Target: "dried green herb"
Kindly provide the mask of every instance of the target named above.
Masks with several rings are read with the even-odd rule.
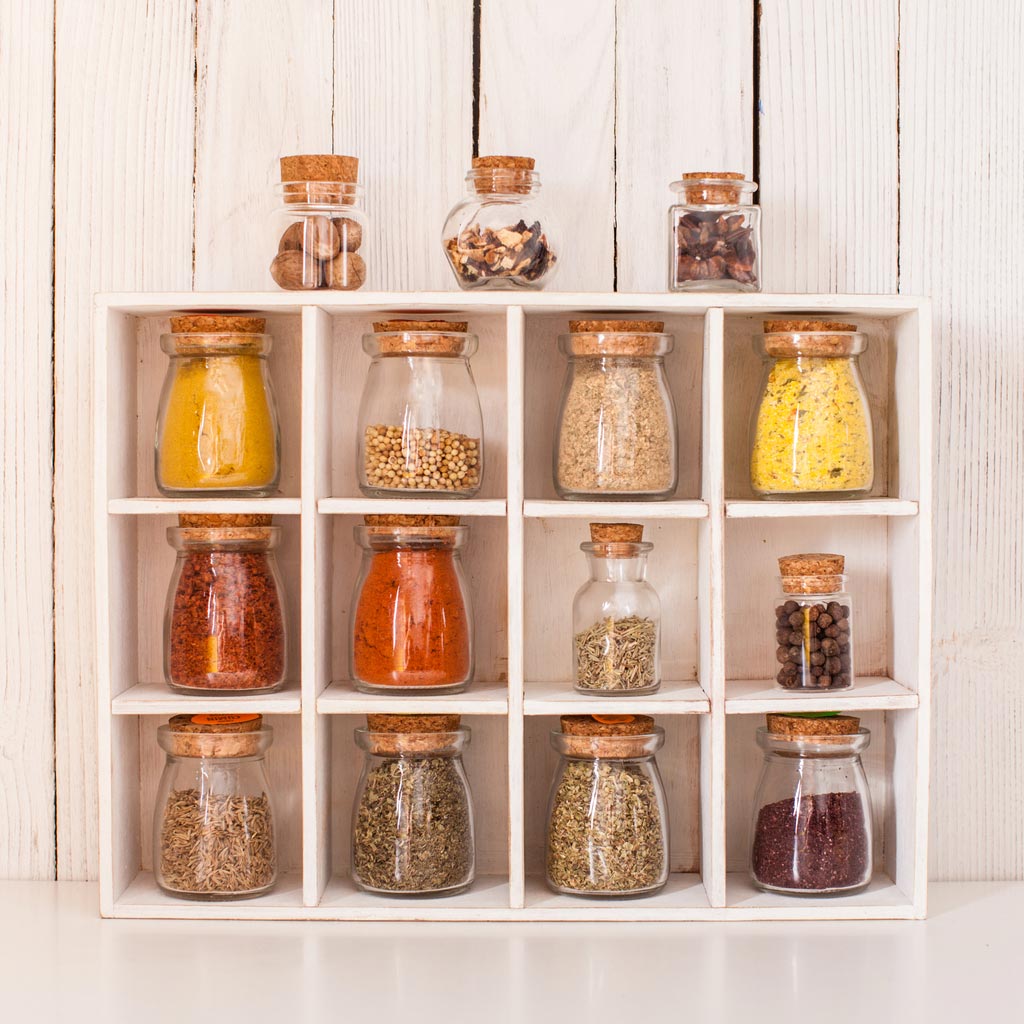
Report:
[[[579,688],[597,690],[633,690],[649,688],[658,683],[656,667],[657,624],[651,619],[633,615],[619,619],[607,617],[575,635],[576,667],[576,683]]]
[[[467,786],[452,757],[390,758],[370,769],[356,810],[353,833],[353,874],[367,889],[391,892],[418,893],[446,891],[472,882],[474,863],[474,845],[470,800]]]

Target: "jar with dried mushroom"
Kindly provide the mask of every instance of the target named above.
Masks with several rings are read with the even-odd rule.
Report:
[[[665,499],[675,492],[677,481],[677,439],[675,409],[665,372],[664,357],[672,349],[673,337],[663,333],[663,322],[643,320],[570,320],[570,334],[559,336],[560,347],[569,359],[556,427],[554,450],[554,484],[559,497],[571,499]]]
[[[597,695],[641,695],[657,692],[661,682],[660,649],[660,602],[657,594],[646,578],[647,558],[654,545],[642,541],[643,525],[628,523],[590,523],[591,542],[579,545],[588,558],[591,577],[575,595],[573,606],[573,678],[576,691]]]
[[[669,187],[681,198],[669,210],[669,289],[675,291],[729,291],[756,292],[761,290],[760,243],[760,208],[750,202],[758,184],[735,172],[688,172]]]
[[[482,412],[469,358],[477,351],[477,336],[467,333],[468,323],[439,320],[394,320],[374,323],[374,333],[363,336],[363,348],[372,358],[363,391],[359,412],[357,473],[361,490],[370,497],[401,497],[413,492],[424,496],[465,498],[477,494],[482,481],[484,453]]]
[[[199,900],[238,900],[263,895],[276,884],[277,864],[274,809],[265,764],[265,756],[272,742],[272,731],[259,714],[181,714],[158,728],[158,741],[167,756],[156,799],[153,850],[154,872],[158,886],[171,896]]]
[[[443,247],[459,286],[464,289],[484,289],[542,288],[550,282],[557,264],[558,243],[551,216],[540,200],[541,183],[532,158],[516,156],[483,156],[473,158],[472,166],[466,177],[467,193],[450,212],[442,232]]]
[[[281,157],[280,207],[274,212],[278,241],[278,251],[270,266],[270,274],[277,285],[286,290],[320,289],[355,290],[364,285],[367,269],[361,252],[366,239],[367,219],[362,207],[363,189],[357,183],[358,159],[350,156],[332,155],[297,155]]]

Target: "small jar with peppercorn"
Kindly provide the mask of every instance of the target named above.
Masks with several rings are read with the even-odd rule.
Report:
[[[442,232],[443,247],[459,286],[464,289],[539,289],[549,283],[557,264],[558,243],[550,214],[545,210],[539,197],[541,186],[532,158],[516,156],[483,156],[473,158],[471,168],[466,177],[467,193],[449,213]]]
[[[367,218],[362,206],[363,190],[357,183],[358,159],[350,156],[330,155],[294,155],[280,158],[281,182],[278,189],[282,204],[274,214],[279,233],[278,251],[270,266],[270,275],[278,286],[287,290],[327,289],[356,290],[365,283],[367,269],[360,250],[366,240]]]
[[[790,555],[778,558],[780,573],[780,591],[773,599],[778,684],[785,689],[833,691],[852,688],[854,681],[852,611],[851,597],[845,592],[844,555],[815,553]]]
[[[669,210],[669,288],[673,291],[727,291],[756,292],[761,290],[760,245],[760,208],[750,202],[758,184],[735,172],[688,172],[669,186],[681,199]]]

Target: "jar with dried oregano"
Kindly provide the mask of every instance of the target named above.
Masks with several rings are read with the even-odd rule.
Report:
[[[560,337],[560,347],[569,359],[555,434],[554,457],[554,484],[559,497],[573,499],[663,499],[672,496],[677,484],[677,436],[674,404],[665,373],[664,356],[672,349],[673,337],[663,333],[663,322],[643,320],[570,320],[570,333]]]
[[[169,895],[194,900],[230,900],[250,898],[267,893],[277,881],[277,866],[274,812],[264,759],[272,740],[272,731],[259,714],[181,714],[158,729],[158,741],[167,756],[156,799],[153,852],[155,881]]]
[[[352,878],[360,889],[378,894],[416,896],[452,895],[469,887],[474,880],[475,854],[472,797],[461,756],[471,736],[458,715],[420,715],[368,714],[366,728],[356,729],[355,740],[366,756],[355,796],[352,829]]]
[[[657,691],[661,682],[660,651],[660,602],[657,594],[646,578],[647,558],[654,545],[643,541],[643,525],[628,523],[590,523],[591,542],[579,545],[588,558],[591,577],[574,596],[573,611],[574,687],[580,692],[606,696],[651,694]]]
[[[552,890],[571,895],[623,897],[648,895],[657,891],[667,882],[669,870],[668,806],[654,754],[664,743],[664,732],[646,715],[571,715],[561,717],[561,729],[551,734],[552,744],[560,756],[550,798],[547,829],[546,880]]]

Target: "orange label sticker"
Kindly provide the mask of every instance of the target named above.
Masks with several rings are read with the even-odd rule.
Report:
[[[635,721],[635,716],[623,714],[607,715],[595,715],[590,716],[596,721],[602,724],[625,724]]]
[[[222,725],[239,724],[256,720],[259,716],[253,713],[248,714],[201,714],[192,716],[191,723],[199,725]]]

